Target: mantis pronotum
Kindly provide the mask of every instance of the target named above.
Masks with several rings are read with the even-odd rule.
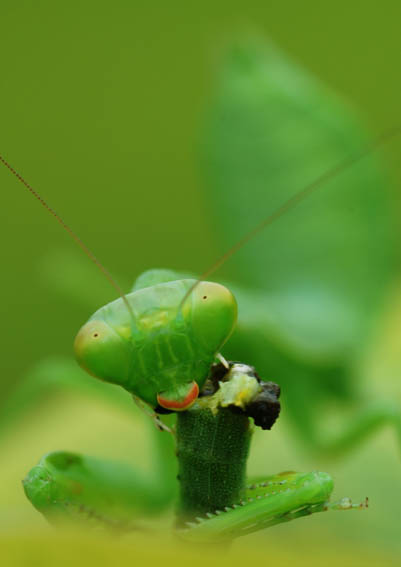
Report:
[[[120,385],[158,412],[179,412],[177,434],[180,465],[181,497],[180,525],[183,538],[205,541],[218,538],[230,538],[331,508],[353,508],[348,500],[329,504],[332,482],[326,473],[285,473],[256,480],[245,486],[245,467],[250,441],[249,416],[270,428],[278,414],[265,425],[264,418],[278,403],[274,386],[260,380],[251,367],[230,363],[224,368],[212,365],[234,329],[237,314],[235,296],[224,286],[205,281],[222,263],[239,251],[268,226],[309,197],[324,184],[364,159],[373,149],[398,133],[399,129],[394,129],[369,147],[359,148],[282,202],[274,212],[250,230],[218,261],[198,279],[165,270],[152,270],[139,277],[131,293],[125,295],[102,267],[121,297],[97,311],[79,333],[75,345],[77,358],[83,367],[102,380]],[[168,503],[169,497],[162,490],[156,496],[150,483],[143,479],[134,482],[131,472],[124,467],[68,453],[54,453],[45,457],[28,475],[25,485],[27,494],[37,508],[52,519],[63,514],[83,516],[93,522],[118,527],[130,527],[130,509]],[[339,439],[327,443],[313,434],[307,415],[300,430],[313,446],[337,450],[350,446],[383,422],[390,421],[400,427],[399,412],[392,407],[372,408]],[[233,288],[239,304],[246,304],[249,315],[245,327],[253,341],[252,333],[265,323],[272,326],[269,316],[270,298],[261,293],[260,288],[251,293],[245,288]],[[343,371],[336,359],[320,359],[321,353],[296,352],[288,357],[290,374],[329,376],[335,368],[341,375]],[[258,345],[260,354],[249,348],[253,360],[247,361],[244,349],[248,344],[241,330],[227,345],[230,358],[252,363],[262,354],[269,357],[276,369],[273,376],[283,386],[277,361],[284,356],[280,344]],[[252,75],[265,72],[264,65],[252,53],[247,55]],[[56,214],[57,219],[74,237],[95,263],[102,265]],[[0,158],[51,212],[45,202],[8,164],[5,159]],[[158,452],[165,452],[169,442],[159,441]],[[218,459],[229,444],[230,459]],[[209,458],[194,459],[203,452],[200,438]],[[215,451],[210,457],[208,442],[212,437]],[[299,405],[301,400],[298,389],[292,393]],[[278,63],[274,56],[270,62],[272,70]],[[311,394],[311,388],[305,388],[305,399]],[[261,418],[255,404],[263,408]],[[210,473],[215,464],[218,470]],[[291,401],[291,390],[286,394]],[[269,87],[262,82],[261,89]]]

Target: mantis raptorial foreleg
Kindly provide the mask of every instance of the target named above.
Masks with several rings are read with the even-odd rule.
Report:
[[[195,521],[188,523],[180,533],[183,539],[190,541],[203,542],[236,538],[253,532],[319,512],[326,511],[330,509],[349,509],[366,507],[367,503],[353,505],[347,498],[335,503],[329,503],[330,496],[333,489],[333,482],[328,474],[320,472],[303,473],[287,472],[270,476],[249,485],[246,490],[244,497],[236,504],[223,510],[218,510],[208,513],[203,517],[197,517]]]
[[[67,452],[58,451],[45,455],[36,466],[31,469],[23,483],[26,495],[35,507],[52,523],[68,520],[81,520],[90,525],[128,530],[134,528],[137,524],[138,517],[160,512],[170,505],[176,493],[176,464],[173,458],[174,441],[171,435],[156,430],[148,420],[153,438],[151,473],[139,472],[133,465]]]

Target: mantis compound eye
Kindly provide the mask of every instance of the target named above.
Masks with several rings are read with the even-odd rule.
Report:
[[[87,323],[81,328],[76,337],[74,344],[74,349],[76,358],[81,367],[90,374],[103,380],[118,384],[125,385],[129,373],[131,356],[129,343],[120,336],[112,327],[101,320],[92,320]]]
[[[237,303],[232,293],[224,286],[216,283],[206,282],[202,282],[193,290],[191,323],[193,331],[197,340],[203,347],[212,352],[217,352],[228,339],[234,330],[237,318]]]

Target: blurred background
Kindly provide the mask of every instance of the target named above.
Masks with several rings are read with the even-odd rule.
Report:
[[[142,270],[158,266],[202,272],[216,258],[221,247],[212,227],[210,205],[199,174],[199,137],[224,50],[240,33],[256,33],[274,40],[282,50],[350,102],[370,129],[372,138],[401,121],[399,105],[401,40],[399,26],[401,9],[399,1],[322,3],[317,1],[218,2],[186,3],[180,1],[160,2],[14,2],[3,0],[0,29],[2,59],[1,88],[1,152],[54,207],[126,288]],[[0,395],[4,401],[31,366],[48,355],[71,355],[73,337],[98,301],[112,300],[116,295],[60,227],[7,171],[0,167],[2,199],[1,232],[3,256],[1,286],[2,308],[2,364]],[[257,474],[293,469],[326,469],[336,481],[336,497],[371,498],[371,507],[367,512],[323,515],[279,527],[236,543],[236,549],[269,550],[269,560],[312,565],[335,561],[351,565],[396,564],[401,556],[401,461],[394,433],[387,428],[337,463],[308,457],[294,439],[284,420],[268,438],[256,437],[249,467]],[[30,412],[3,438],[0,477],[0,540],[11,565],[30,557],[53,558],[54,548],[86,548],[89,558],[97,540],[60,539],[25,500],[19,481],[44,452],[60,448],[112,456],[139,455],[142,467],[149,461],[146,433],[140,417],[131,419],[106,405],[69,395],[49,399],[37,412]],[[369,369],[385,365],[387,369],[373,385],[401,400],[399,381],[400,302],[395,294],[389,317],[383,321],[380,345],[369,356]],[[60,272],[69,287],[68,263],[81,263],[95,289],[84,288],[71,303],[62,299],[52,283],[50,265],[62,258],[66,269]],[[400,140],[380,151],[395,188],[401,187]],[[133,549],[127,542],[109,541],[100,562],[109,556],[135,559]]]

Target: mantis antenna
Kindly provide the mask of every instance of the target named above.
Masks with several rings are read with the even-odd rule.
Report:
[[[72,238],[89,258],[99,269],[113,287],[124,302],[133,320],[135,319],[132,308],[128,301],[126,296],[119,285],[102,263],[97,258],[81,239],[60,216],[42,197],[14,168],[10,165],[4,157],[0,154],[0,160],[9,170],[28,190],[40,203],[59,223],[69,234]]]
[[[238,251],[261,232],[296,206],[306,198],[330,180],[336,177],[390,141],[401,133],[401,124],[386,131],[379,136],[371,143],[356,153],[347,157],[342,161],[333,166],[327,170],[294,194],[275,210],[249,231],[221,256],[217,260],[214,264],[202,273],[199,278],[189,289],[183,298],[179,307],[179,311],[181,311],[182,306],[197,286],[215,272],[233,256]]]
[[[182,306],[198,285],[225,264],[232,256],[266,228],[280,218],[331,179],[336,177],[390,141],[401,133],[401,124],[386,131],[372,142],[357,153],[347,157],[342,161],[327,170],[289,198],[280,206],[249,231],[221,256],[217,260],[213,265],[203,272],[195,283],[189,289],[184,296],[178,308],[178,313],[181,312]],[[100,270],[122,299],[132,318],[135,319],[132,308],[128,301],[126,296],[119,285],[104,266],[80,238],[60,216],[41,196],[8,162],[0,153],[0,160],[9,170],[59,223],[71,236],[87,256]]]

